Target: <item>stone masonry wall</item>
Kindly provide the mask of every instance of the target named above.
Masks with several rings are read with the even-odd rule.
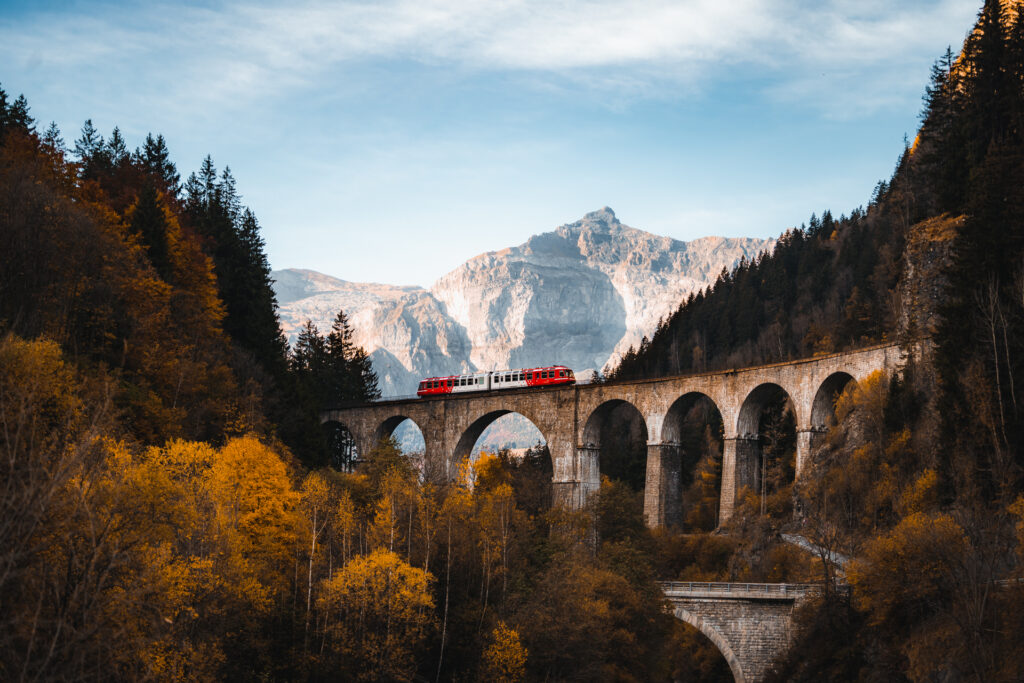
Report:
[[[530,419],[545,437],[553,460],[553,485],[556,501],[574,508],[581,506],[600,485],[599,463],[601,420],[607,419],[609,404],[629,402],[642,414],[648,434],[648,465],[645,518],[653,526],[675,523],[679,505],[677,488],[670,479],[678,476],[678,444],[672,441],[687,407],[698,396],[710,398],[721,414],[725,425],[720,520],[729,517],[741,487],[756,483],[756,424],[767,384],[782,388],[790,397],[795,407],[798,437],[797,464],[803,465],[814,434],[823,428],[822,420],[831,390],[849,380],[860,381],[877,369],[889,374],[897,373],[904,363],[904,350],[893,344],[851,352],[758,367],[690,376],[616,383],[461,394],[447,397],[389,401],[324,412],[321,420],[341,422],[352,432],[361,453],[367,453],[379,439],[387,437],[405,417],[416,423],[424,436],[429,471],[452,475],[455,463],[468,455],[481,431],[500,416],[514,411]]]

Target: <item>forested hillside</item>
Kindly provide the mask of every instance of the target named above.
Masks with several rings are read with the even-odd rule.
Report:
[[[682,512],[680,528],[648,530],[642,516],[647,444],[643,415],[627,404],[601,435],[601,489],[580,512],[551,507],[552,458],[541,445],[519,459],[503,452],[458,465],[456,476],[433,480],[386,440],[355,462],[341,432],[320,429],[318,414],[330,402],[374,398],[377,382],[342,310],[327,331],[308,325],[290,350],[281,337],[258,220],[243,204],[232,173],[207,160],[183,182],[163,137],[150,135],[133,152],[117,128],[103,139],[89,120],[70,147],[54,124],[41,131],[26,100],[0,93],[0,680],[731,680],[729,667],[710,641],[666,612],[657,579],[822,582],[822,596],[799,610],[794,648],[776,663],[776,680],[1011,681],[1024,678],[1024,153],[1024,21],[1019,0],[986,1],[961,53],[940,57],[927,90],[920,132],[865,209],[837,219],[828,212],[786,235],[773,253],[744,264],[689,300],[611,374],[611,380],[698,371],[809,356],[894,339],[917,350],[901,377],[866,377],[835,396],[836,421],[821,435],[799,480],[795,481],[796,420],[784,390],[765,400],[758,420],[759,486],[742,490],[732,518],[719,520],[724,421],[710,400],[694,402],[680,426]],[[783,541],[782,532],[802,534],[820,550],[814,555]],[[843,567],[828,559],[833,551],[852,558]]]
[[[257,219],[241,202],[231,170],[218,171],[209,157],[183,183],[163,137],[150,135],[134,152],[116,128],[105,140],[88,120],[70,150],[53,124],[40,133],[23,96],[12,102],[0,91],[0,680],[475,680],[665,678],[682,664],[672,643],[683,636],[682,625],[661,612],[654,549],[635,496],[609,485],[608,503],[596,517],[550,509],[551,459],[543,447],[520,459],[486,456],[451,481],[422,481],[416,466],[387,442],[365,454],[357,471],[343,433],[320,428],[319,413],[328,404],[377,397],[376,379],[343,311],[326,331],[307,325],[291,350],[283,342]],[[603,541],[594,546],[593,523],[600,519]]]
[[[819,444],[801,481],[786,487],[787,426],[793,412],[783,395],[762,419],[760,436],[767,484],[733,526],[738,531],[759,518],[774,531],[798,531],[855,559],[845,573],[854,590],[848,599],[838,592],[801,614],[805,629],[798,646],[780,666],[777,680],[1020,680],[1024,594],[1018,582],[1024,530],[1024,145],[1024,12],[1016,0],[987,0],[960,52],[947,51],[934,65],[915,141],[904,148],[891,179],[879,184],[867,207],[837,219],[827,212],[785,235],[774,251],[721,276],[714,286],[691,298],[608,374],[612,380],[689,373],[806,357],[895,340],[916,351],[901,378],[874,377],[838,398],[839,422]],[[701,478],[715,480],[715,445],[701,448],[689,493],[701,501]]]

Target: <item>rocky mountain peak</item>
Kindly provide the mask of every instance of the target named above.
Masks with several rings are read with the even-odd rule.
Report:
[[[523,244],[475,256],[437,280],[430,289],[353,283],[307,271],[275,271],[283,326],[292,336],[308,317],[325,330],[339,308],[345,309],[357,330],[357,342],[370,353],[386,395],[411,393],[422,376],[556,363],[568,365],[579,372],[602,368],[654,329],[658,319],[669,314],[691,292],[709,285],[724,268],[732,268],[741,257],[752,258],[762,250],[774,248],[774,240],[714,237],[685,242],[637,230],[620,222],[611,208],[603,207],[575,221],[530,238]]]

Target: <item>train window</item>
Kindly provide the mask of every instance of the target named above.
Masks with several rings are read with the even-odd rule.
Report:
[[[565,377],[565,373],[562,369],[558,372],[558,376],[561,377]]]

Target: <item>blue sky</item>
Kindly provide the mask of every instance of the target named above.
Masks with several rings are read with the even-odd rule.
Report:
[[[838,216],[866,203],[877,180],[889,177],[906,136],[913,137],[930,65],[950,44],[956,51],[975,18],[981,2],[692,0],[627,2],[552,0],[210,3],[192,2],[0,2],[0,82],[10,95],[24,93],[42,125],[55,120],[70,144],[88,117],[106,135],[118,124],[132,148],[150,131],[164,133],[183,177],[209,152],[219,168],[230,164],[244,200],[261,219],[273,268],[307,267],[350,280],[425,285],[477,253],[510,246],[608,204],[627,225],[685,240],[707,235],[771,237],[827,208]]]

